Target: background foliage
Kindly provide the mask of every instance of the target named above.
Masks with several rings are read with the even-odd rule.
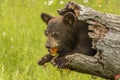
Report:
[[[65,3],[69,1],[70,0],[0,0],[0,80],[63,80],[93,80],[90,75],[82,74],[70,71],[70,72],[66,70],[62,71],[62,73],[57,69],[50,64],[47,64],[46,67],[40,67],[37,63],[39,59],[40,58],[47,53],[47,49],[44,47],[46,38],[44,35],[45,25],[40,18],[40,13],[44,12],[48,13],[52,15],[58,16],[56,10],[60,8],[63,8]],[[120,0],[73,0],[75,1],[86,6],[88,6],[100,11],[115,14],[120,15]],[[98,80],[103,80],[105,79],[99,78],[95,79]]]

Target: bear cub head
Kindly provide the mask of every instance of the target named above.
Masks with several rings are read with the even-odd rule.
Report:
[[[76,18],[74,14],[70,12],[68,13],[65,14],[65,15],[58,17],[54,17],[45,13],[42,13],[41,16],[42,20],[47,24],[47,27],[45,31],[45,35],[47,36],[46,47],[47,49],[48,47],[48,50],[53,48],[57,48],[58,50],[58,54],[61,53],[59,54],[63,54],[73,49],[75,46],[74,46],[76,42],[75,39],[76,39],[74,27],[73,27],[76,20]]]

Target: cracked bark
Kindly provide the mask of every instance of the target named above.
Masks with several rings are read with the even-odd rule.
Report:
[[[71,12],[75,13],[79,20],[84,21],[88,24],[89,24],[89,30],[93,31],[88,33],[88,34],[90,38],[92,38],[93,41],[92,42],[93,46],[91,47],[97,50],[97,54],[94,56],[93,57],[81,54],[78,54],[76,53],[72,55],[68,55],[66,58],[69,62],[66,64],[71,68],[76,71],[89,74],[94,75],[101,77],[110,79],[114,79],[114,76],[118,74],[120,74],[120,16],[115,15],[111,14],[103,13],[97,11],[91,8],[83,6],[83,5],[78,4],[74,2],[69,2],[65,7],[64,9],[61,9],[57,12],[62,15],[65,13],[70,11]]]

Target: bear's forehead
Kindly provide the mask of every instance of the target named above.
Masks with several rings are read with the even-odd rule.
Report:
[[[48,32],[52,32],[56,31],[63,32],[69,29],[68,25],[66,25],[63,21],[63,17],[57,17],[52,19],[51,19],[48,24],[47,29]]]
[[[63,21],[63,17],[56,17],[54,18],[53,18],[49,21],[48,26],[49,28],[53,28],[61,26],[64,27],[65,26]]]
[[[54,17],[56,18],[52,18],[49,22],[50,23],[58,23],[63,21],[63,17]]]

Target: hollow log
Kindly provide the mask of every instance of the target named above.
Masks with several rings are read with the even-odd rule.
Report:
[[[77,18],[81,21],[82,21],[86,22],[89,26],[88,25],[90,32],[88,34],[91,39],[92,37],[92,48],[96,49],[97,50],[97,54],[94,56],[89,56],[81,54],[75,53],[71,55],[66,56],[66,58],[69,62],[67,64],[71,69],[75,71],[89,74],[94,75],[105,78],[113,80],[116,75],[120,74],[120,16],[100,12],[88,7],[86,7],[80,4],[78,4],[74,2],[71,2],[67,3],[64,9],[59,9],[58,12],[61,16],[62,15],[67,12],[72,12],[76,14]]]

